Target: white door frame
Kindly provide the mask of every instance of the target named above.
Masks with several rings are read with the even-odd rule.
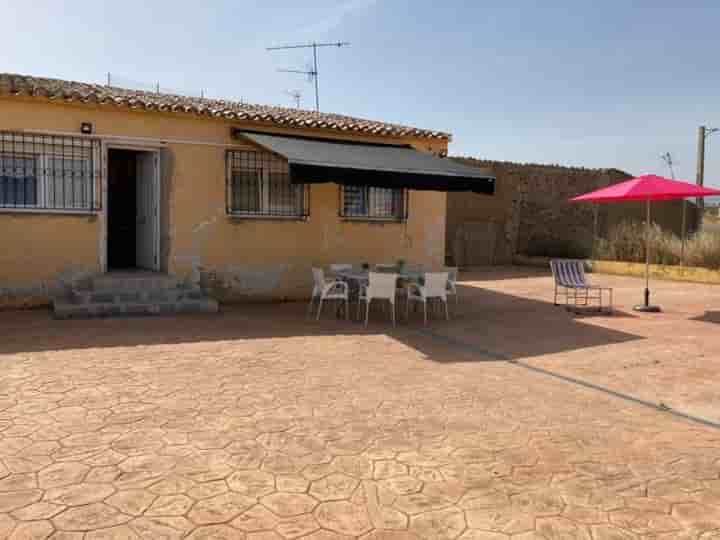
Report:
[[[153,184],[156,207],[154,216],[155,222],[155,251],[156,255],[153,267],[153,271],[161,271],[161,254],[160,250],[162,201],[161,200],[161,162],[160,155],[163,145],[159,144],[125,144],[102,140],[102,207],[101,218],[100,251],[101,273],[108,273],[108,205],[108,150],[130,150],[149,153],[153,154],[155,162]]]

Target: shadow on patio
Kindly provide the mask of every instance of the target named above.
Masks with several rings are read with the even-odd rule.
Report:
[[[461,269],[461,276],[466,276],[471,275],[474,279],[486,281],[517,280],[527,278],[536,278],[551,275],[550,268],[530,266],[486,266],[482,267],[470,267]]]
[[[63,350],[160,345],[341,335],[345,336],[386,335],[420,352],[428,359],[439,362],[497,361],[523,358],[643,339],[639,336],[587,323],[593,318],[577,318],[542,298],[549,283],[539,272],[540,281],[528,284],[537,293],[520,296],[495,289],[491,275],[502,274],[498,271],[471,273],[471,279],[459,286],[460,302],[458,307],[451,301],[451,322],[434,318],[427,327],[422,326],[421,315],[411,313],[410,322],[402,320],[396,329],[392,329],[386,313],[376,310],[367,329],[359,323],[335,319],[333,310],[327,309],[321,322],[305,319],[305,304],[297,303],[229,306],[219,315],[81,320],[61,321],[52,319],[48,311],[0,312],[0,325],[5,335],[0,344],[0,355]],[[400,305],[399,312],[404,312],[404,306]]]
[[[691,320],[695,321],[711,323],[716,324],[720,324],[720,311],[713,310],[711,311],[707,311],[702,315],[695,317],[691,318]]]
[[[479,360],[483,356],[500,360],[513,360],[638,340],[644,337],[593,324],[593,320],[607,318],[604,314],[578,315],[568,312],[561,306],[555,306],[544,298],[520,296],[478,286],[462,285],[459,289],[461,303],[459,311],[452,322],[432,325],[425,333],[432,333],[437,340],[446,342],[448,346],[466,350],[473,360]],[[610,320],[632,316],[616,309]],[[537,289],[541,284],[533,283],[531,289]]]

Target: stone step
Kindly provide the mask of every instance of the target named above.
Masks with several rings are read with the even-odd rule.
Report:
[[[75,303],[70,299],[56,299],[53,303],[54,314],[56,318],[62,319],[77,318],[86,318],[139,315],[171,315],[185,313],[216,313],[220,310],[217,300],[206,297],[198,299],[185,299],[177,301],[148,301]]]
[[[162,274],[141,272],[136,274],[132,273],[113,273],[97,276],[92,279],[92,290],[99,293],[103,292],[142,291],[153,291],[161,289],[176,289],[180,283],[176,277]]]
[[[163,289],[163,288],[144,290],[107,290],[103,291],[89,290],[74,290],[67,299],[70,303],[79,304],[108,303],[133,303],[154,302],[158,303],[200,300],[206,297],[200,288],[183,288],[179,287],[172,289]]]

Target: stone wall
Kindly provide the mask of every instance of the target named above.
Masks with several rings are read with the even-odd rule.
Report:
[[[497,177],[496,194],[492,196],[463,193],[449,193],[447,199],[446,251],[449,262],[462,266],[509,263],[514,254],[557,256],[591,256],[596,207],[598,236],[605,236],[610,228],[623,221],[645,219],[644,203],[627,203],[602,205],[572,204],[567,201],[574,196],[629,179],[631,175],[617,169],[591,169],[553,165],[525,164],[463,158],[452,158],[465,164],[490,169]],[[682,201],[673,201],[653,204],[653,221],[679,235],[682,229]],[[695,206],[688,203],[686,221],[689,231],[695,222]]]

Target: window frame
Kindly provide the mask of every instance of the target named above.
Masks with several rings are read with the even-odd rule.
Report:
[[[289,169],[289,165],[285,159],[267,151],[242,149],[229,149],[226,153],[226,213],[230,218],[245,219],[306,221],[310,214],[310,203],[309,184],[292,184]],[[235,209],[236,194],[235,187],[235,176],[237,172],[251,172],[256,174],[258,180],[257,211]],[[284,175],[288,182],[286,195],[290,195],[289,205],[283,199],[279,202],[273,200],[273,175]],[[256,165],[243,167],[243,163]]]
[[[6,156],[12,159],[32,158],[35,163],[36,196],[34,204],[20,204],[0,203],[0,213],[15,213],[19,212],[57,214],[96,214],[102,210],[101,193],[103,173],[101,168],[102,144],[100,140],[95,138],[20,132],[0,131],[0,156]],[[77,180],[73,171],[66,170],[54,160],[83,163],[81,177],[81,204],[76,204],[77,198],[73,187],[71,202],[67,203],[68,194],[65,189],[69,181],[72,186]],[[58,196],[56,187],[60,182],[63,187],[62,194]]]
[[[339,214],[342,219],[346,221],[389,223],[407,223],[409,206],[409,190],[402,188],[385,188],[363,185],[349,185],[339,184]],[[380,213],[377,209],[377,197],[373,198],[370,194],[372,190],[383,190],[390,193],[392,204],[399,200],[401,205],[399,210],[390,215]],[[363,189],[366,209],[366,213],[360,214],[350,213],[347,211],[346,198],[348,188]]]

